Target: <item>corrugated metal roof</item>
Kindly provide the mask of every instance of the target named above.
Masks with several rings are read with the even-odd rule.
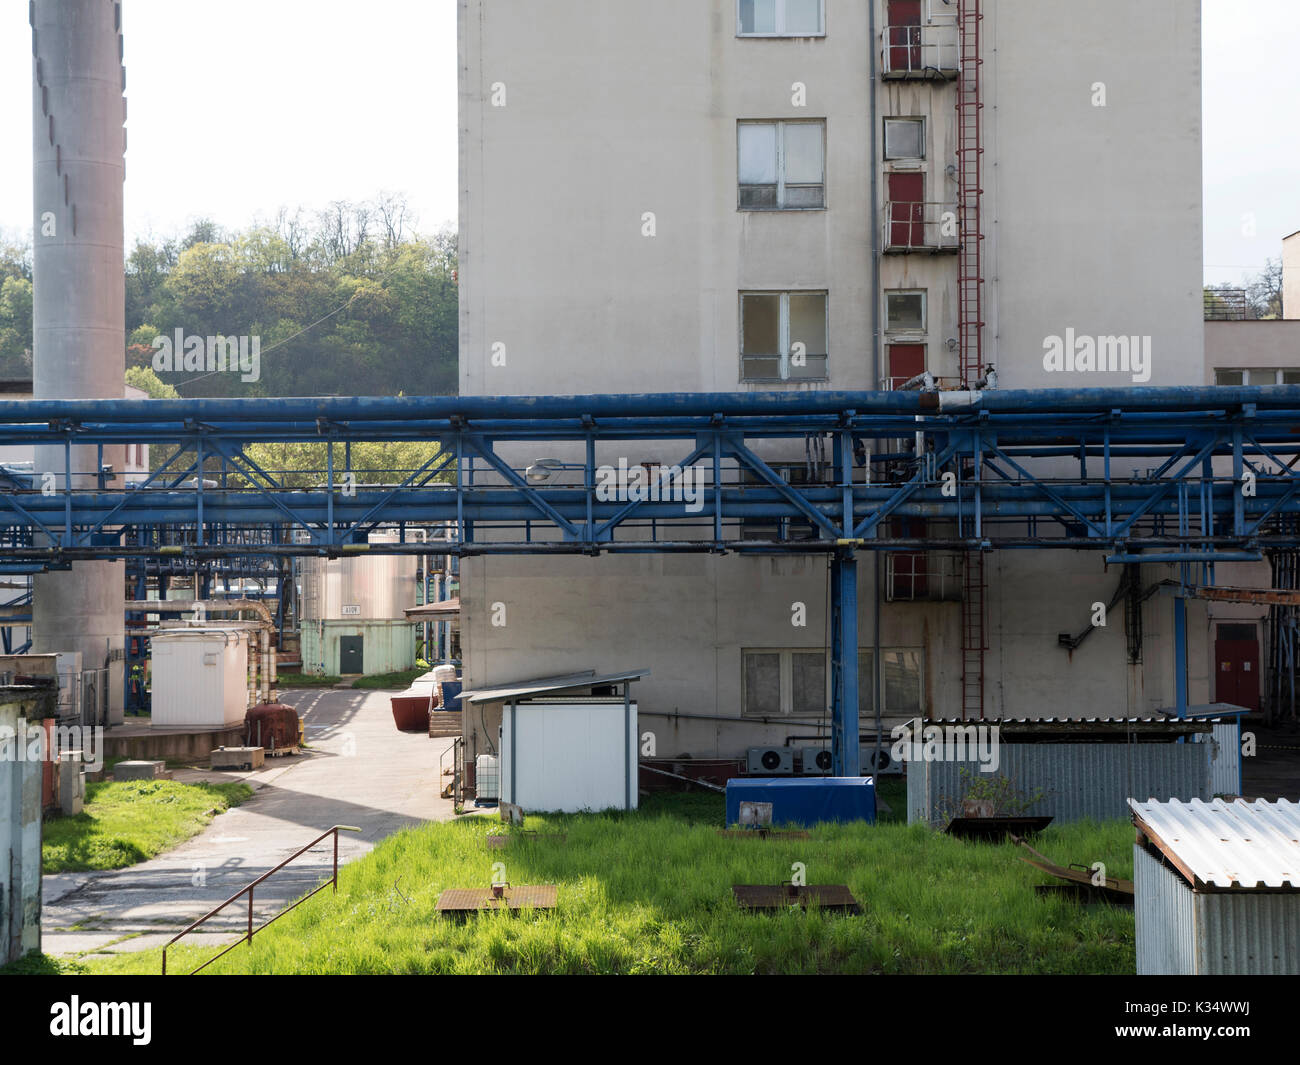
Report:
[[[1214,890],[1281,890],[1300,892],[1300,804],[1286,800],[1249,802],[1241,798],[1231,803],[1218,799],[1207,803],[1194,799],[1189,803],[1174,801],[1129,802],[1136,828],[1172,863],[1195,888]]]
[[[475,704],[510,701],[523,698],[637,680],[650,674],[648,667],[614,674],[597,675],[594,670],[572,674],[523,680],[502,687],[481,689],[461,694],[462,703],[467,702]]]

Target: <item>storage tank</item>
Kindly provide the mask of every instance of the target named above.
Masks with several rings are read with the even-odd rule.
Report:
[[[151,639],[152,708],[151,723],[155,726],[215,728],[242,724],[250,699],[249,658],[251,631],[246,629],[205,628],[166,630],[154,634]]]

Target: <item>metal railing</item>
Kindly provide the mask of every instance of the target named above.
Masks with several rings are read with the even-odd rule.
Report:
[[[196,974],[242,943],[251,943],[253,936],[322,890],[329,884],[337,893],[338,853],[338,835],[339,831],[360,832],[360,828],[342,825],[335,825],[255,880],[217,907],[191,924],[163,947],[162,956],[162,975],[167,975],[167,950],[179,941],[244,895],[248,897],[246,934],[190,972],[189,976]],[[254,929],[254,889],[261,883],[330,836],[333,836],[332,878],[324,882],[258,927]]]
[[[882,215],[883,247],[886,252],[927,251],[957,252],[960,247],[960,233],[958,205],[951,202],[929,201],[891,201],[886,202]]]
[[[955,78],[959,70],[959,43],[956,23],[938,23],[929,25],[893,25],[885,27],[882,36],[882,72],[886,77]]]

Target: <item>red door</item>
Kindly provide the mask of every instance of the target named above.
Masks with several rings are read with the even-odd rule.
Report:
[[[889,244],[893,247],[916,248],[923,246],[923,223],[924,175],[920,173],[895,172],[888,175],[889,225]]]
[[[898,388],[915,377],[926,371],[926,347],[922,344],[891,344],[888,348],[888,376],[891,390]]]
[[[887,14],[888,56],[888,69],[893,72],[919,71],[921,67],[921,0],[889,0]]]
[[[1219,625],[1215,648],[1216,674],[1215,698],[1218,702],[1230,703],[1256,712],[1260,709],[1259,653],[1258,641],[1253,625]]]

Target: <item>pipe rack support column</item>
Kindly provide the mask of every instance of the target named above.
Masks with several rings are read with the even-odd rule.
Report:
[[[831,645],[832,669],[832,773],[838,777],[855,777],[860,775],[860,761],[858,703],[858,617],[857,558],[851,550],[840,550],[833,556],[831,565],[832,621]]]

